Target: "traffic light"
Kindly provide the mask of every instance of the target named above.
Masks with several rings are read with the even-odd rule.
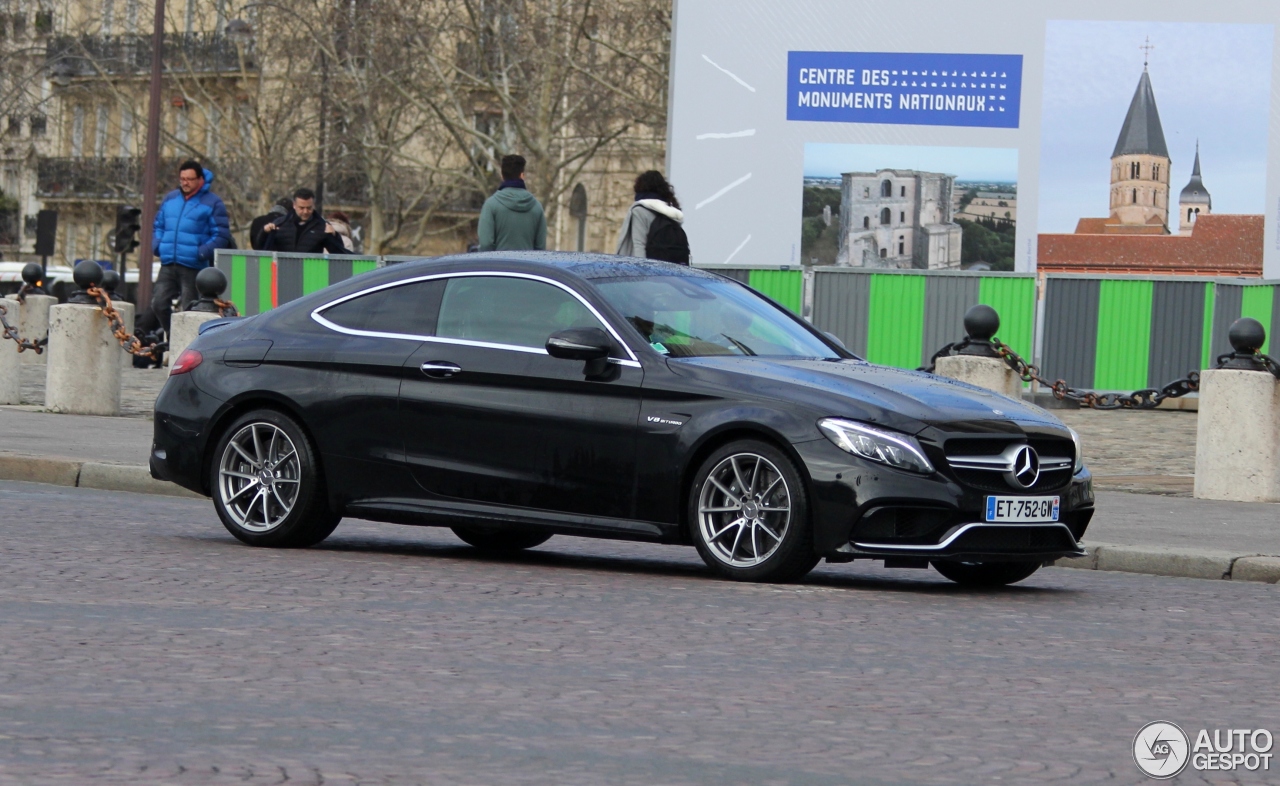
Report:
[[[137,235],[141,227],[140,222],[141,208],[121,204],[117,209],[117,215],[113,238],[113,248],[115,252],[123,254],[130,253],[140,245]]]

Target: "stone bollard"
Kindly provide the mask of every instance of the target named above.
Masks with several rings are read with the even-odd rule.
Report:
[[[61,413],[116,416],[120,414],[121,384],[120,345],[111,333],[110,324],[97,305],[84,305],[81,292],[72,298],[73,302],[50,309],[50,355],[46,375],[45,405],[48,410]],[[94,262],[83,262],[76,266],[73,275],[75,283],[83,290],[102,281],[102,269]]]
[[[9,320],[18,328],[20,335],[31,340],[39,340],[48,335],[49,319],[49,309],[58,303],[57,298],[46,294],[43,288],[43,270],[39,264],[30,263],[23,267],[22,277],[27,286],[36,290],[26,295],[20,323]],[[45,353],[21,352],[20,362],[25,365],[42,365],[47,363],[47,349]],[[18,295],[9,295],[8,299],[17,301]]]
[[[116,289],[123,283],[119,274],[114,271],[104,271],[101,287],[110,299],[113,307],[117,310],[126,329],[131,335],[134,331],[134,324],[136,309],[135,305],[127,301]],[[121,347],[121,367],[126,370],[133,368],[133,355]]]
[[[221,317],[216,301],[226,289],[228,283],[225,274],[216,268],[210,267],[202,270],[197,274],[195,283],[197,290],[201,297],[186,310],[172,315],[168,357],[171,363],[197,338],[200,324]]]
[[[1204,370],[1200,377],[1194,492],[1195,498],[1257,502],[1280,502],[1280,382],[1260,361],[1256,351],[1265,343],[1265,328],[1256,320],[1244,317],[1231,325],[1228,336],[1235,352],[1224,368]]]
[[[29,350],[18,352],[18,344],[10,340],[0,339],[0,405],[16,405],[21,403],[21,376],[20,371],[21,355],[34,354]],[[4,304],[5,318],[11,325],[19,326],[22,307],[17,301],[6,300]]]
[[[958,354],[938,358],[935,368],[935,374],[976,385],[1016,399],[1021,398],[1022,382],[1018,375],[1000,358],[990,344],[990,340],[999,329],[999,316],[991,306],[978,305],[970,308],[964,316],[964,325],[967,338],[973,343],[958,350]]]

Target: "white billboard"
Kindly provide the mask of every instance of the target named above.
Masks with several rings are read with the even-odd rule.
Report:
[[[1094,270],[1257,275],[1280,279],[1276,226],[1280,213],[1276,52],[1280,3],[1095,0],[1054,4],[984,0],[963,4],[920,0],[906,5],[854,0],[836,4],[811,0],[678,0],[675,11],[668,175],[681,198],[696,265],[705,266],[833,264],[898,269]]]

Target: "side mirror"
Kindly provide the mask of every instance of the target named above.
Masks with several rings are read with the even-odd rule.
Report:
[[[608,369],[608,358],[614,342],[603,329],[592,327],[564,329],[553,334],[545,342],[545,348],[548,354],[555,358],[585,361],[584,374],[589,377],[602,376]]]
[[[848,348],[840,338],[835,334],[829,331],[824,331],[824,335],[838,346],[843,349],[847,350]]]

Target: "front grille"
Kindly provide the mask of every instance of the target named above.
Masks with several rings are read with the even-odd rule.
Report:
[[[864,514],[855,524],[851,534],[851,540],[856,542],[907,545],[932,545],[938,543],[946,532],[957,523],[957,512],[943,509],[919,507],[886,507],[872,509]]]
[[[983,492],[1028,494],[1060,491],[1069,485],[1072,475],[1070,462],[1074,460],[1074,444],[1070,439],[1047,436],[1035,436],[1024,438],[1001,435],[990,437],[965,437],[946,440],[943,447],[947,466],[958,482],[969,488]],[[1000,457],[1007,450],[1024,444],[1031,445],[1041,460],[1040,476],[1031,487],[1025,488],[1010,482],[1003,471],[994,467],[987,469],[953,465],[962,458],[979,459],[985,458],[994,459]],[[1061,467],[1047,466],[1057,462],[1067,464]]]

